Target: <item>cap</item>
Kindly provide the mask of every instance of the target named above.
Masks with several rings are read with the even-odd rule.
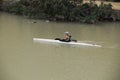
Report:
[[[65,32],[65,34],[69,34],[69,32]]]

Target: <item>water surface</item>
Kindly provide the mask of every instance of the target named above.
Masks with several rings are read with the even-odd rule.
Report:
[[[43,20],[36,20],[28,19],[23,17],[1,12],[0,15],[0,80],[119,80],[120,62],[120,36],[119,38],[120,30],[120,23],[118,22],[110,22],[94,24],[88,24],[72,23],[50,22]],[[34,43],[33,38],[38,38],[53,39],[57,37],[63,37],[65,31],[69,31],[72,34],[73,38],[79,40],[77,41],[93,44],[103,45],[101,46],[103,47],[99,48],[94,47],[78,46],[73,46],[57,44],[56,45],[50,44],[48,44]],[[37,23],[32,23],[35,21]]]

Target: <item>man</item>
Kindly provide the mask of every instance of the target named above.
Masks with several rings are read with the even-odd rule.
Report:
[[[65,32],[64,39],[56,38],[55,39],[55,40],[59,40],[65,42],[71,42],[72,40],[72,36],[68,33],[70,32]]]
[[[72,36],[68,33],[70,32],[65,32],[65,35],[63,40],[62,41],[68,42],[72,41]]]

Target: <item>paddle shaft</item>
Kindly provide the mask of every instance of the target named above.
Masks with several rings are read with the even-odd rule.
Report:
[[[55,40],[63,41],[67,42],[71,42],[69,41],[65,41],[65,39],[55,38]],[[72,39],[72,41],[77,42],[77,40]]]

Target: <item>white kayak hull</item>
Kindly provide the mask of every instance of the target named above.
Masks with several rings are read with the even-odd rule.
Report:
[[[35,42],[46,43],[53,43],[66,44],[72,45],[85,46],[97,47],[101,47],[101,45],[96,45],[87,43],[79,42],[63,42],[58,40],[48,39],[35,38],[33,38],[34,43]]]

